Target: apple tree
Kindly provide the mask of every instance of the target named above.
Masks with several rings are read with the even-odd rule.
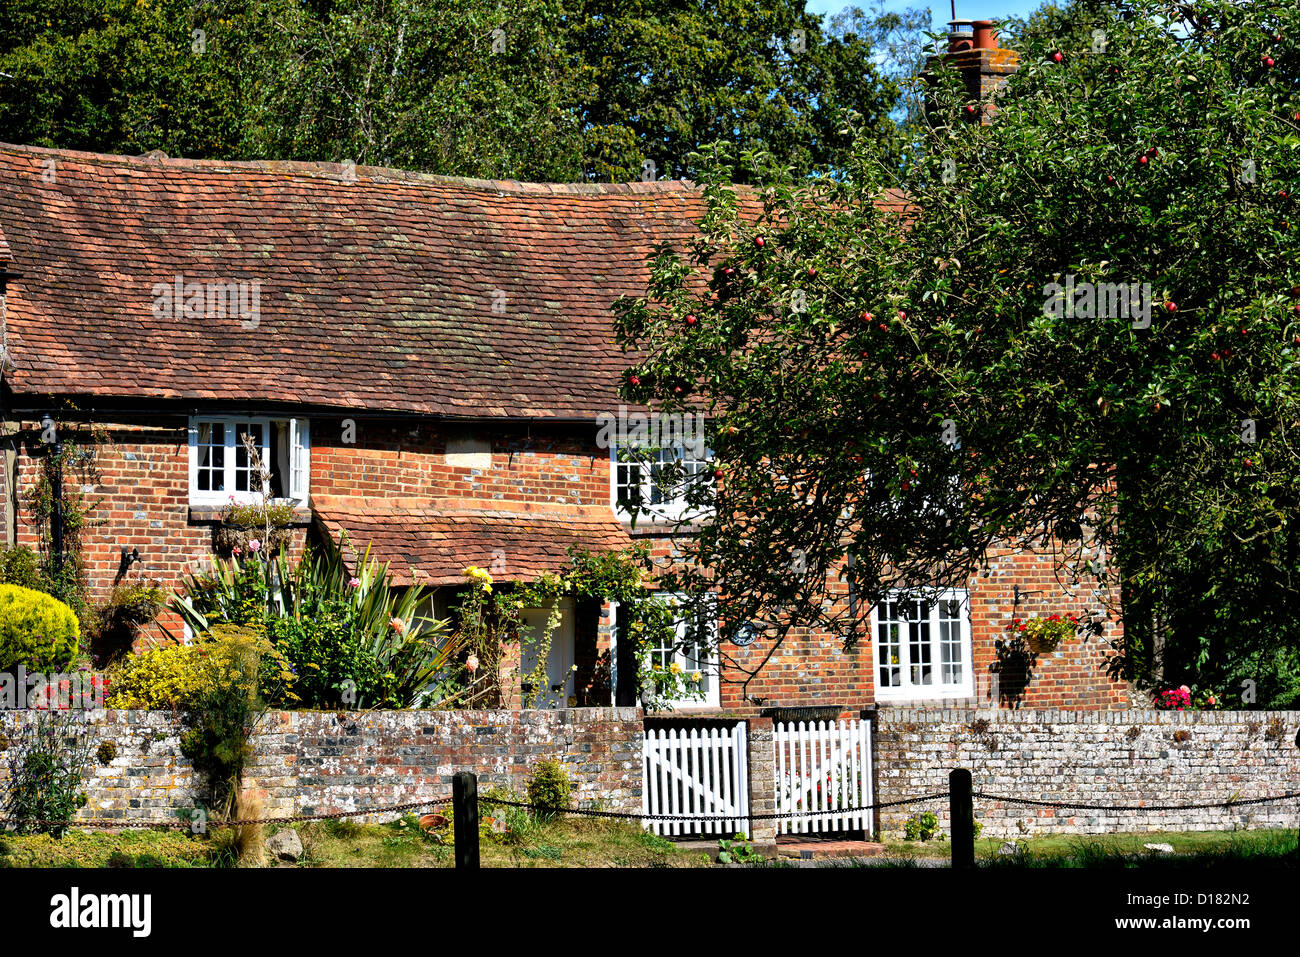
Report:
[[[723,596],[725,620],[761,622],[775,648],[795,625],[818,624],[853,640],[873,603],[891,590],[948,584],[978,573],[994,547],[1050,548],[1065,579],[1095,576],[1121,596],[1124,631],[1113,666],[1143,684],[1188,681],[1230,692],[1249,678],[1261,704],[1287,705],[1300,689],[1300,549],[1300,205],[1300,9],[1292,4],[1126,0],[1116,5],[1077,3],[1065,32],[1055,18],[1003,24],[1003,45],[1018,50],[1021,65],[999,92],[971,103],[951,64],[934,64],[929,123],[902,170],[872,135],[860,135],[847,163],[807,178],[760,155],[713,146],[702,164],[707,212],[688,247],[658,249],[646,296],[619,302],[619,333],[631,356],[624,394],[659,411],[705,410],[712,418],[720,482],[693,494],[717,507],[698,516],[670,585],[701,597],[712,588]],[[847,578],[859,602],[831,601],[836,578]]]

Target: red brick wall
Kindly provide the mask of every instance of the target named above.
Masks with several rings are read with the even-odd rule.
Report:
[[[491,470],[483,471],[445,464],[448,431],[429,423],[355,420],[355,435],[346,436],[343,418],[312,420],[312,490],[314,494],[446,497],[593,505],[609,502],[609,452],[595,448],[594,425],[589,438],[557,430],[474,430],[473,436],[491,442]],[[344,437],[355,437],[355,443],[344,443]],[[466,434],[462,429],[451,434]]]
[[[1063,643],[1054,653],[1040,655],[1033,664],[1027,684],[1000,673],[994,687],[993,670],[997,641],[1005,637],[1014,617],[1073,613],[1081,617],[1105,616],[1104,595],[1097,591],[1095,580],[1085,577],[1079,586],[1067,587],[1056,579],[1056,558],[1047,552],[1019,553],[1006,548],[990,551],[988,574],[975,575],[967,582],[974,672],[974,697],[925,702],[944,707],[997,705],[1003,707],[1110,709],[1129,707],[1128,685],[1109,679],[1104,670],[1112,641],[1123,633],[1120,622],[1105,619],[1100,636],[1079,636]],[[874,705],[893,706],[892,702],[876,702],[874,691],[874,635],[862,633],[850,648],[839,636],[801,627],[788,634],[778,649],[761,639],[743,649],[724,640],[721,647],[723,669],[720,699],[722,708],[752,714],[762,707],[839,704],[849,713]],[[651,543],[655,562],[668,565],[673,559],[671,538],[642,529],[634,537]],[[837,602],[847,602],[846,585],[830,575],[827,589]],[[1028,594],[1016,605],[1015,587]],[[913,700],[898,706],[917,706]]]
[[[475,433],[492,444],[490,471],[446,465],[447,430],[432,422],[355,420],[355,444],[345,443],[343,419],[312,419],[311,493],[342,495],[448,497],[600,505],[609,502],[609,454],[595,446],[595,435],[568,428],[499,428]],[[128,575],[161,579],[168,588],[178,584],[184,571],[212,554],[212,525],[191,514],[188,501],[188,419],[183,416],[157,416],[108,425],[109,442],[99,452],[96,518],[104,522],[83,532],[84,553],[94,596],[103,599],[119,580],[121,547],[138,548],[143,559]],[[746,688],[740,668],[725,667],[720,700],[724,708],[747,711],[770,705],[841,704],[851,711],[874,704],[872,640],[868,634],[848,650],[837,636],[804,630],[795,631]],[[1013,587],[1034,593],[1014,613],[1088,612],[1101,606],[1087,587],[1068,593],[1055,581],[1051,556],[1002,552],[992,554],[989,573],[969,582],[977,697],[966,703],[987,703],[995,643],[1013,618]],[[1126,687],[1106,679],[1101,669],[1118,624],[1110,622],[1103,639],[1074,639],[1051,656],[1041,656],[1024,693],[1009,698],[1005,681],[1000,686],[1006,706],[1097,708],[1126,707]],[[602,687],[597,660],[610,646],[608,608],[595,628],[580,622],[577,685],[581,702],[596,704]],[[42,449],[35,423],[27,422],[16,436],[18,490],[27,489],[36,478]],[[634,537],[651,543],[658,562],[672,560],[673,539],[643,524]],[[724,642],[724,657],[751,668],[770,649],[761,641],[745,650]],[[16,525],[18,542],[38,546],[39,532],[21,507]],[[293,540],[301,548],[306,531],[299,527]],[[179,633],[179,620],[169,616],[166,625]],[[843,584],[831,582],[843,601]]]
[[[82,549],[91,595],[96,600],[106,599],[115,585],[134,579],[159,579],[167,589],[177,587],[187,569],[204,567],[213,551],[212,523],[191,519],[188,495],[188,417],[154,416],[143,422],[106,424],[106,442],[98,446],[96,461],[98,483],[84,488],[88,498],[95,506],[89,517],[93,523],[82,531]],[[39,426],[25,421],[16,437],[18,451],[16,472],[19,504],[16,526],[18,543],[39,549],[40,532],[21,497],[38,479],[45,448],[39,441]],[[141,559],[124,575],[121,571],[121,548],[138,549]],[[179,617],[168,611],[159,622],[173,636],[183,631]],[[74,423],[63,423],[60,431],[65,438],[76,438]],[[297,529],[293,545],[300,548],[305,536],[305,528]],[[65,484],[73,484],[73,475],[66,475]]]

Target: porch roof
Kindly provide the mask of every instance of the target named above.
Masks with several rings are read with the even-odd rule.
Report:
[[[390,573],[397,584],[448,585],[463,583],[463,570],[472,565],[488,570],[496,580],[527,581],[547,572],[560,572],[567,564],[570,545],[596,552],[616,551],[632,545],[628,532],[608,507],[577,506],[454,499],[385,499],[381,501],[353,496],[321,496],[312,498],[313,513],[325,532],[337,539],[345,531],[348,539],[345,556],[351,564],[370,546],[372,557],[390,564]]]

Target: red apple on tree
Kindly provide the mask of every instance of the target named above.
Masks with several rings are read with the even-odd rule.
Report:
[[[1172,301],[1166,301],[1165,306],[1166,310],[1171,313],[1177,311],[1177,304]]]
[[[688,314],[685,319],[686,324],[689,326],[693,326],[698,323],[698,318],[693,314]]]
[[[1063,54],[1059,51],[1053,52],[1052,59],[1057,63],[1061,63],[1063,60]]]
[[[765,246],[765,239],[761,236],[757,236],[754,241],[755,246],[761,248]]]

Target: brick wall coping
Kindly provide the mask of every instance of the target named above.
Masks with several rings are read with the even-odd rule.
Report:
[[[876,714],[877,724],[919,724],[934,725],[972,722],[980,718],[999,725],[1077,725],[1084,724],[1117,725],[1151,724],[1166,725],[1192,724],[1213,725],[1241,725],[1253,720],[1263,724],[1279,717],[1288,727],[1300,721],[1300,711],[1165,711],[1152,709],[1096,710],[1050,709],[1031,710],[983,709],[909,709],[888,707],[879,709]]]

